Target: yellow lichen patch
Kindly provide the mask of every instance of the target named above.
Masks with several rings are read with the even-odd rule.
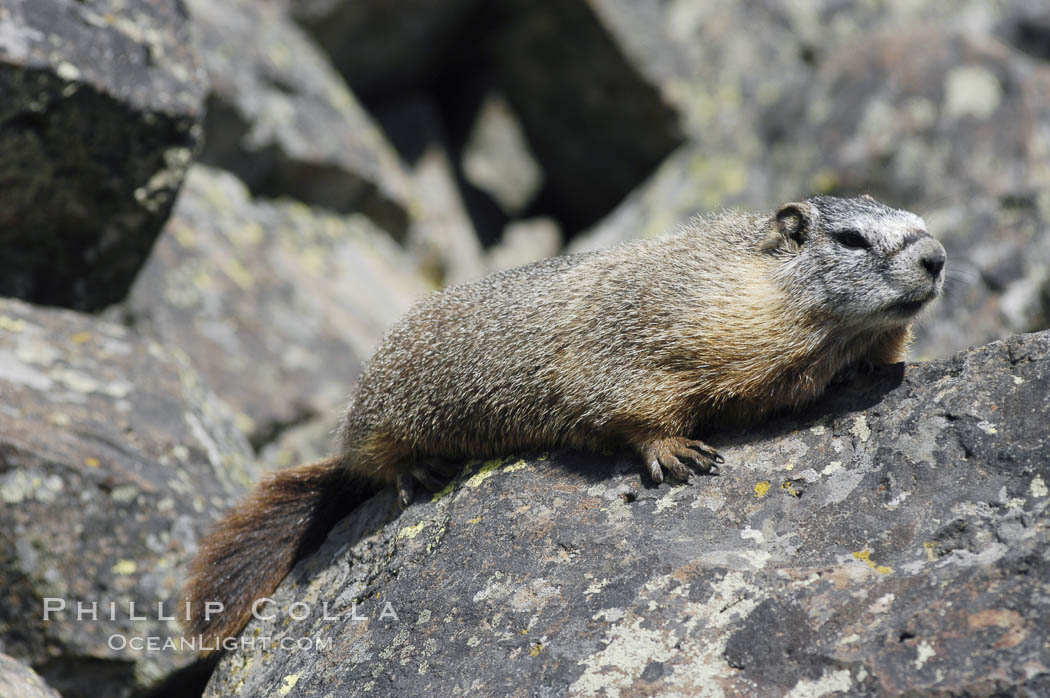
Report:
[[[406,539],[414,539],[425,527],[428,522],[422,521],[415,525],[406,527],[398,531],[396,538],[397,540]]]
[[[480,522],[482,520],[482,516],[478,516],[472,519],[468,520],[468,523],[472,524],[476,524]]]
[[[797,498],[801,496],[801,491],[795,488],[791,480],[786,480],[781,483],[780,488],[786,492],[790,495]]]
[[[7,316],[0,315],[0,330],[12,332],[21,332],[26,328],[26,323],[24,320]]]
[[[72,423],[72,419],[66,413],[55,412],[48,415],[47,420],[51,425],[63,427],[68,426]]]
[[[232,258],[225,260],[223,267],[223,271],[237,286],[243,290],[250,290],[254,284],[254,278],[251,272],[238,260]]]
[[[523,469],[527,467],[526,461],[520,458],[518,461],[512,464],[505,467],[504,470],[506,472],[515,472]]]
[[[83,331],[72,335],[71,339],[73,343],[78,344],[84,344],[88,342],[93,338],[93,334],[88,331]]]
[[[100,459],[93,457],[86,457],[84,461],[85,466],[93,468],[100,468]]]
[[[892,568],[888,566],[878,565],[870,558],[871,551],[867,550],[864,550],[852,553],[853,557],[864,562],[871,568],[880,574],[888,574],[892,572]]]
[[[195,246],[197,238],[196,231],[188,225],[182,221],[174,218],[169,225],[169,229],[173,234],[177,242],[184,248],[191,248]]]
[[[277,692],[277,696],[287,696],[298,682],[300,675],[298,674],[290,674],[283,677],[280,687]]]
[[[476,474],[475,474],[464,483],[464,487],[475,488],[494,474],[508,459],[503,458],[499,458],[485,462]]]
[[[234,423],[237,429],[245,433],[250,433],[254,431],[256,426],[255,421],[252,417],[242,412],[239,412],[234,415]]]
[[[932,542],[928,541],[923,543],[924,548],[927,556],[928,561],[936,561],[938,557],[936,550],[936,544]]]
[[[449,482],[446,486],[439,491],[435,493],[432,497],[431,501],[436,502],[453,491],[455,484],[455,480]]]
[[[136,562],[132,560],[120,560],[113,566],[111,571],[115,574],[124,576],[133,574],[136,572],[137,566]]]
[[[819,171],[813,175],[811,182],[811,187],[813,191],[826,194],[834,192],[837,189],[840,182],[840,177],[836,171],[829,169],[825,169]]]
[[[768,481],[763,481],[758,483],[753,487],[757,498],[761,498],[765,496],[768,492],[772,484]]]

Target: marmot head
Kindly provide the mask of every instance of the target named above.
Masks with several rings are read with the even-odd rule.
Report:
[[[770,222],[770,233],[760,247],[765,251],[785,258],[778,275],[811,310],[832,318],[842,325],[859,329],[887,329],[908,324],[925,305],[939,294],[943,286],[946,255],[943,246],[928,234],[924,221],[915,214],[886,206],[866,195],[858,198],[817,197],[781,206]]]

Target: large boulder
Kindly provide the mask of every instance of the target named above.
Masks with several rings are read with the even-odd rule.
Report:
[[[205,696],[372,692],[378,695],[542,694],[597,695],[674,694],[737,695],[1042,694],[1050,690],[1050,489],[1050,331],[985,345],[939,362],[888,367],[831,390],[823,400],[799,415],[777,418],[752,431],[706,435],[727,459],[721,477],[697,478],[691,485],[650,485],[633,458],[558,453],[505,458],[470,466],[454,485],[398,514],[392,493],[381,493],[342,522],[314,555],[301,562],[243,634],[256,646],[232,652],[219,663]]]
[[[254,198],[235,176],[202,166],[193,167],[171,218],[126,303],[127,318],[138,330],[186,353],[212,389],[238,412],[239,422],[257,448],[272,440],[281,430],[320,415],[333,423],[358,372],[384,331],[428,289],[415,273],[412,261],[387,234],[361,214],[341,216],[288,201],[276,202]]]
[[[123,298],[167,217],[185,172],[199,144],[206,81],[190,47],[188,26],[180,0],[135,1],[11,0],[0,7],[0,203],[0,295],[19,297],[41,303],[95,311]]]
[[[202,162],[236,173],[256,195],[271,197],[285,196],[343,213],[362,212],[396,237],[403,237],[414,215],[413,196],[393,149],[310,38],[289,18],[280,3],[251,0],[186,0],[201,58],[211,79]]]
[[[65,696],[124,696],[147,688],[195,661],[195,653],[185,648],[151,651],[143,644],[180,636],[174,617],[183,564],[195,553],[196,540],[218,513],[235,501],[260,474],[228,408],[202,386],[200,376],[181,358],[154,342],[136,337],[129,329],[68,311],[38,309],[15,300],[0,300],[0,619],[0,651],[29,664]]]

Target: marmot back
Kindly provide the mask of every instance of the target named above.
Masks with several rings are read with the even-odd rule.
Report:
[[[716,467],[722,457],[696,436],[713,425],[754,420],[774,409],[799,405],[818,397],[837,373],[861,362],[880,364],[903,360],[914,315],[942,290],[945,253],[918,217],[865,198],[818,197],[785,205],[771,216],[730,212],[694,220],[675,233],[656,240],[630,242],[606,250],[551,259],[446,289],[417,304],[383,339],[356,386],[340,432],[343,447],[336,458],[274,475],[247,504],[237,507],[204,542],[188,593],[196,610],[214,594],[237,612],[219,621],[207,621],[197,610],[192,630],[217,638],[236,632],[250,616],[246,603],[272,590],[306,546],[286,525],[297,515],[310,524],[311,539],[378,485],[396,482],[404,505],[411,499],[413,479],[431,488],[440,485],[448,461],[564,446],[586,449],[629,448],[637,452],[647,473],[659,483],[666,470],[679,480]],[[267,539],[295,549],[261,579],[243,573],[251,554],[240,549]],[[218,572],[225,581],[216,585],[207,579]]]

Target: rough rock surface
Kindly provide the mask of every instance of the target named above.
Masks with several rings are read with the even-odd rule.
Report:
[[[19,297],[41,303],[94,310],[121,299],[144,261],[168,213],[199,140],[206,82],[189,46],[189,29],[179,0],[127,3],[116,0],[6,0],[0,8],[0,201],[0,295]]]
[[[30,664],[65,696],[124,696],[147,687],[195,659],[189,651],[136,651],[121,645],[120,638],[178,635],[174,622],[160,621],[156,603],[165,602],[164,614],[173,613],[183,563],[194,553],[196,540],[213,517],[243,494],[260,473],[248,460],[250,451],[228,408],[203,387],[195,370],[156,343],[137,338],[126,328],[67,311],[37,309],[17,301],[0,299],[0,607],[0,650]],[[64,599],[67,608],[43,620],[44,598]],[[77,602],[97,603],[97,617],[77,619]],[[130,620],[132,601],[143,620]]]
[[[39,675],[30,668],[7,655],[0,653],[0,695],[16,698],[61,698],[58,693],[48,686]]]
[[[697,478],[690,486],[646,485],[631,458],[559,453],[474,464],[448,489],[397,516],[391,492],[382,493],[342,522],[318,552],[299,565],[273,597],[273,619],[251,622],[241,637],[292,641],[293,649],[238,650],[221,660],[206,696],[345,693],[385,695],[630,695],[645,694],[758,695],[1014,694],[1041,695],[1050,690],[1050,332],[1009,338],[937,362],[885,368],[835,389],[804,414],[773,420],[754,432],[708,436],[727,459],[721,477]]]
[[[269,441],[277,431],[318,415],[335,418],[360,369],[384,331],[428,288],[413,275],[413,265],[405,254],[387,235],[362,215],[338,216],[293,203],[253,200],[244,185],[232,175],[195,165],[152,257],[134,286],[126,307],[136,328],[186,353],[213,389],[240,414],[239,422],[256,446]]]
[[[412,218],[412,195],[392,148],[311,40],[298,28],[277,3],[248,0],[186,0],[202,59],[211,80],[202,162],[237,173],[257,196],[286,196],[341,212],[363,212],[396,237],[403,236]]]

